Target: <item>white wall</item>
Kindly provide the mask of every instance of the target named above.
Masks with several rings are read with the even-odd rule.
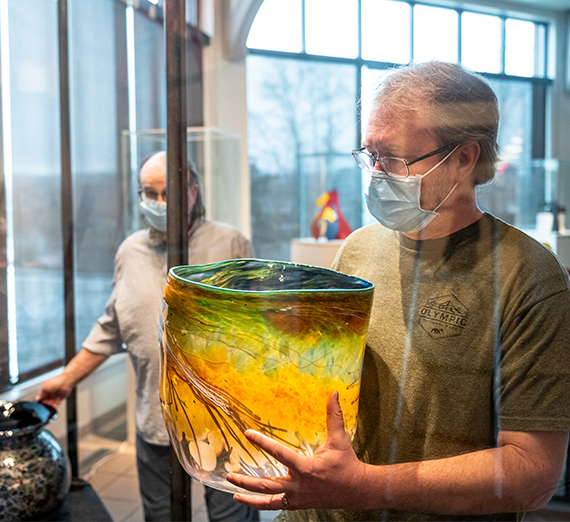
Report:
[[[203,50],[204,90],[204,122],[207,127],[216,127],[239,135],[241,150],[240,160],[241,170],[241,230],[246,236],[251,237],[250,207],[250,187],[249,164],[247,152],[247,113],[246,92],[245,39],[243,39],[243,24],[248,25],[261,2],[260,0],[220,0],[215,2],[214,17],[214,26],[209,46]],[[240,38],[244,41],[240,46],[238,42]]]

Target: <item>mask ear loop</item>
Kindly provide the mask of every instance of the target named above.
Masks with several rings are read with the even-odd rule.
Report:
[[[437,164],[425,174],[421,176],[417,176],[422,179],[442,164],[456,151],[460,144],[458,144]],[[454,186],[446,196],[431,212],[436,212],[451,195],[454,191],[458,185],[457,181]]]
[[[422,179],[433,171],[446,161],[457,149],[460,145],[458,144],[439,162],[427,172],[424,174],[420,176],[415,176],[418,178]]]

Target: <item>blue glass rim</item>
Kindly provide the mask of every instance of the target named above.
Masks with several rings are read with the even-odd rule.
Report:
[[[366,292],[374,289],[374,284],[365,279],[339,272],[329,268],[299,263],[253,258],[241,258],[201,265],[182,265],[169,268],[169,275],[179,282],[195,285],[207,289],[234,294],[254,295],[287,294],[334,293],[345,293]],[[288,268],[295,269],[299,268],[314,271],[323,275],[329,274],[333,277],[348,282],[353,287],[311,288],[252,290],[226,287],[213,285],[190,279],[177,272],[190,271],[194,274],[209,272],[213,273],[228,266],[234,265],[236,270],[243,268],[251,268],[246,265],[256,264],[258,268],[266,267],[271,268],[276,265],[284,270]]]

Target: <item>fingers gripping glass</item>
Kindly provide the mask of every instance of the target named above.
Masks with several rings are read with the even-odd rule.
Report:
[[[393,157],[387,157],[383,156],[379,157],[367,151],[365,146],[352,151],[352,153],[359,167],[365,170],[376,170],[394,178],[405,178],[410,175],[409,166],[457,146],[457,143],[446,145],[409,162],[401,158]]]

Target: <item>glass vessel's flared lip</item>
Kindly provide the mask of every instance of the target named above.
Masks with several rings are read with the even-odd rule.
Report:
[[[169,275],[175,279],[184,283],[196,285],[201,287],[218,291],[239,294],[263,295],[274,294],[324,293],[333,292],[360,292],[374,290],[374,284],[365,279],[339,272],[332,269],[313,265],[274,260],[270,260],[254,258],[240,258],[220,262],[200,265],[182,265],[173,267],[169,269]],[[201,270],[205,271],[214,267],[221,267],[233,264],[239,265],[248,263],[249,262],[255,262],[262,263],[266,265],[279,265],[285,267],[304,267],[325,272],[329,272],[337,277],[347,278],[346,280],[358,281],[362,286],[359,288],[341,288],[282,289],[256,290],[238,289],[216,286],[184,278],[176,273],[177,270],[185,269],[190,267],[194,269],[198,272]]]
[[[12,438],[16,434],[20,436],[31,434],[38,431],[57,417],[57,412],[55,408],[46,404],[35,401],[10,401],[0,400],[0,414],[2,421],[0,424],[0,439]],[[20,423],[10,421],[12,417],[19,418],[25,416]]]

